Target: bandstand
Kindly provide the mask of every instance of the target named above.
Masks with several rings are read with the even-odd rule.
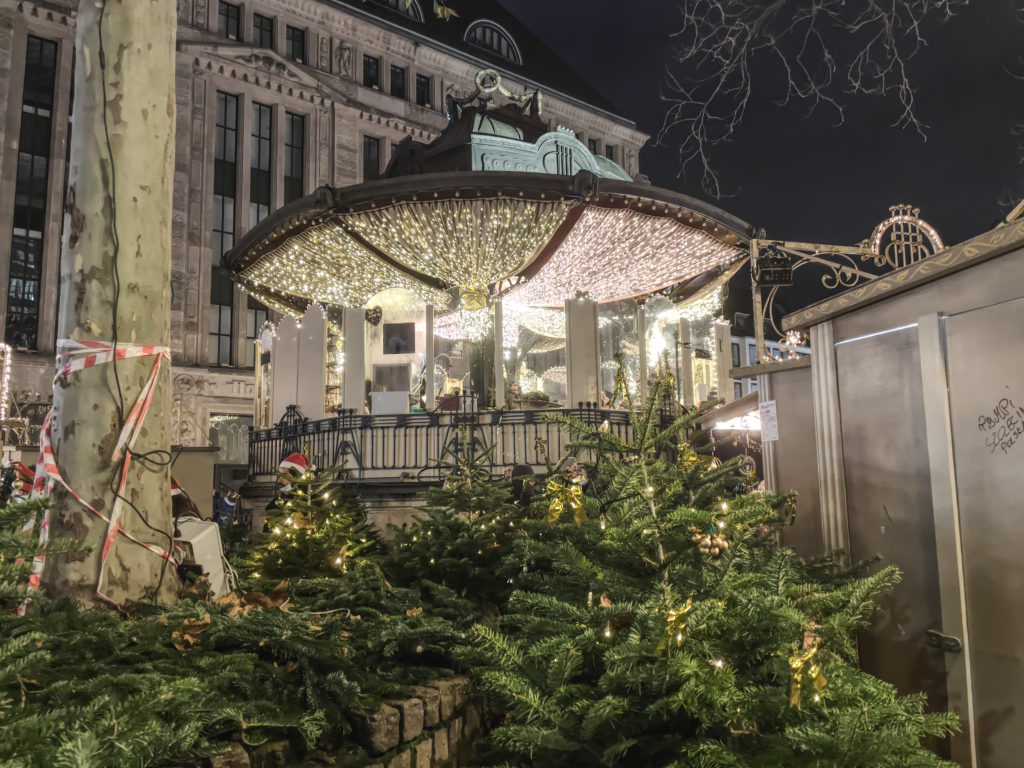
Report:
[[[570,131],[545,124],[538,93],[516,98],[502,88],[496,73],[484,71],[477,77],[478,91],[469,98],[449,101],[450,127],[429,146],[408,139],[397,147],[383,179],[343,189],[323,188],[280,209],[249,232],[224,259],[243,289],[279,314],[258,338],[255,428],[250,441],[250,473],[255,479],[272,475],[282,454],[307,447],[315,464],[345,466],[354,480],[385,482],[436,479],[436,461],[472,427],[497,475],[510,464],[542,467],[559,457],[565,437],[545,416],[553,410],[570,411],[624,433],[629,427],[628,408],[646,396],[650,377],[661,367],[674,375],[676,401],[689,406],[719,393],[728,399],[729,330],[719,319],[723,286],[747,256],[751,230],[748,224],[700,201],[632,179],[610,159],[593,155]]]

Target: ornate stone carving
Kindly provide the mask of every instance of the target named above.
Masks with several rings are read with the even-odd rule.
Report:
[[[342,40],[334,40],[334,73],[346,77],[352,77],[353,71],[353,51],[352,47]]]
[[[319,42],[319,68],[323,71],[330,71],[330,50],[329,52],[330,41],[327,36],[321,35]]]

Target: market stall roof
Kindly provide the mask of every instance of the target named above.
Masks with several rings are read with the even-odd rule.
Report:
[[[248,232],[222,259],[242,287],[277,310],[298,314],[313,302],[328,305],[361,306],[379,291],[395,287],[407,288],[436,305],[455,307],[467,293],[490,290],[510,279],[515,302],[536,306],[555,306],[582,291],[598,302],[643,295],[735,262],[743,257],[752,230],[748,224],[710,205],[678,193],[637,182],[600,178],[589,171],[568,175],[489,171],[461,171],[420,174],[380,180],[340,189],[326,187],[284,206]]]

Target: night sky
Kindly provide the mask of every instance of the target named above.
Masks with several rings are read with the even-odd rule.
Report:
[[[949,245],[989,230],[1008,210],[1007,199],[1024,197],[1024,165],[1019,164],[1018,139],[1010,133],[1015,122],[1024,123],[1024,81],[1011,78],[1008,69],[1024,74],[1024,23],[1013,13],[1013,0],[976,0],[947,24],[934,23],[925,30],[931,44],[912,61],[911,75],[916,81],[919,117],[930,126],[926,142],[916,132],[890,126],[899,115],[897,103],[860,97],[848,103],[846,124],[833,128],[834,113],[807,114],[806,106],[796,103],[781,109],[771,102],[781,94],[762,91],[748,111],[743,127],[733,142],[719,146],[716,158],[724,191],[734,193],[713,203],[767,231],[771,238],[853,245],[868,236],[893,203],[913,202]],[[672,0],[500,0],[503,4],[643,131],[656,135],[665,109],[660,97],[671,49],[670,33],[679,29],[678,12]],[[696,167],[687,177],[678,177],[679,164],[674,147],[649,146],[641,153],[641,169],[653,183],[705,199]]]

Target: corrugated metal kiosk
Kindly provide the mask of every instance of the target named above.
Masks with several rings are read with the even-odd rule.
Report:
[[[955,709],[964,720],[964,733],[951,744],[951,757],[965,767],[1018,768],[1024,754],[1024,556],[1024,332],[1024,221],[1015,221],[786,318],[784,328],[810,328],[812,360],[753,367],[732,375],[759,375],[761,400],[776,400],[781,440],[765,445],[765,470],[768,487],[801,489],[801,516],[791,534],[792,545],[806,553],[843,546],[856,559],[876,555],[903,570],[905,578],[861,643],[862,665],[906,691],[925,690],[933,707]]]

